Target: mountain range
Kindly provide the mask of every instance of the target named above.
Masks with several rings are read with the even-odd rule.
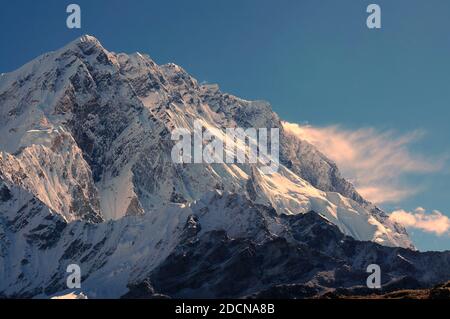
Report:
[[[174,64],[158,65],[148,55],[115,53],[106,50],[96,38],[86,35],[53,52],[42,55],[15,71],[0,75],[0,298],[44,298],[72,292],[66,286],[66,265],[77,264],[82,268],[82,293],[90,298],[261,298],[270,297],[307,298],[322,295],[340,289],[350,289],[359,293],[372,293],[366,286],[366,266],[377,263],[381,267],[383,291],[401,288],[427,288],[450,279],[450,252],[417,252],[405,229],[389,219],[388,215],[360,195],[351,183],[342,177],[337,166],[313,146],[288,130],[268,102],[245,100],[224,92],[216,84],[200,84],[182,68]],[[278,128],[280,132],[280,167],[274,174],[264,174],[258,164],[174,163],[171,154],[174,144],[170,134],[175,129],[193,130],[195,120],[220,135],[228,128]]]

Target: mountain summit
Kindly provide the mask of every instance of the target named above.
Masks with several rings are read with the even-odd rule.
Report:
[[[42,55],[16,71],[0,76],[0,239],[0,296],[49,296],[64,289],[65,266],[79,263],[83,272],[83,284],[89,297],[119,297],[142,287],[142,282],[151,282],[151,291],[176,296],[204,296],[218,281],[237,274],[223,265],[243,262],[258,263],[254,256],[279,256],[279,265],[273,278],[256,278],[249,273],[244,286],[220,292],[215,295],[237,297],[258,293],[277,284],[304,283],[322,276],[325,270],[357,267],[356,257],[363,274],[365,261],[380,254],[399,264],[385,280],[395,280],[406,273],[397,254],[408,255],[408,263],[418,265],[425,256],[415,252],[404,228],[390,221],[385,213],[361,197],[350,183],[341,177],[337,166],[311,145],[286,131],[268,103],[261,101],[247,101],[220,91],[217,85],[202,85],[176,64],[157,65],[148,55],[108,52],[95,37],[85,35],[59,50]],[[228,128],[278,128],[280,132],[280,169],[274,174],[263,174],[257,164],[175,164],[170,155],[175,142],[170,138],[174,128],[192,130],[195,121],[212,130],[223,132]],[[446,274],[431,274],[433,269],[412,266],[427,282],[439,282]],[[344,278],[349,286],[357,284],[350,268]],[[193,254],[189,267],[190,278],[182,254]],[[213,286],[192,288],[200,280]],[[450,258],[444,254],[437,254],[435,258]],[[282,271],[290,271],[289,276],[282,276]]]

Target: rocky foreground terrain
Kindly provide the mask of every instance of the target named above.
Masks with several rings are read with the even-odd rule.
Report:
[[[450,300],[450,282],[434,286],[433,288],[425,289],[415,289],[417,290],[410,289],[398,290],[385,293],[374,294],[358,295],[353,295],[351,291],[336,291],[322,295],[320,298],[339,299],[389,299],[430,300]]]

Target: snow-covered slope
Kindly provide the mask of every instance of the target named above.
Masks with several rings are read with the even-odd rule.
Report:
[[[16,164],[5,163],[5,169],[12,175],[19,170],[20,165],[40,170],[28,178],[27,188],[51,208],[60,213],[69,221],[84,215],[72,207],[89,208],[88,216],[95,221],[106,219],[118,219],[128,214],[141,214],[152,209],[163,207],[170,202],[189,202],[200,198],[204,192],[214,189],[243,192],[253,169],[251,165],[173,165],[170,155],[173,144],[169,137],[172,128],[192,128],[194,120],[202,119],[204,126],[220,131],[228,127],[281,128],[282,172],[265,178],[265,186],[260,188],[278,212],[293,214],[308,211],[312,206],[328,217],[346,233],[363,240],[374,240],[387,245],[411,246],[407,236],[398,226],[395,230],[385,219],[380,219],[356,192],[351,185],[340,177],[334,164],[312,147],[302,147],[304,143],[285,133],[279,119],[267,103],[246,101],[220,92],[217,86],[208,85],[202,86],[180,67],[173,64],[158,66],[148,57],[138,53],[131,55],[110,53],[93,37],[85,36],[57,51],[41,56],[15,72],[1,76],[0,87],[2,137],[0,146]],[[59,149],[54,155],[47,154],[48,163],[39,158],[61,140],[69,144],[70,152]],[[299,187],[311,194],[319,190],[325,191],[319,200],[314,199],[305,191],[302,197]],[[61,169],[67,162],[72,164],[69,176]],[[332,200],[339,197],[333,192],[354,200]],[[281,186],[285,179],[292,189]]]
[[[186,221],[190,215],[202,216],[202,212],[215,210],[203,218],[202,229],[224,230],[236,237],[248,236],[252,229],[251,207],[275,212],[277,216],[302,214],[314,211],[338,227],[341,232],[358,240],[372,241],[387,246],[413,247],[405,230],[389,220],[384,213],[361,197],[350,183],[340,176],[337,166],[312,146],[285,131],[281,122],[268,103],[261,101],[247,101],[222,92],[217,85],[201,85],[184,70],[175,64],[158,65],[147,55],[108,52],[95,37],[83,36],[59,50],[42,55],[16,71],[0,76],[0,178],[8,187],[33,198],[52,218],[34,225],[41,230],[54,223],[58,224],[58,239],[45,249],[25,239],[34,228],[15,229],[8,226],[20,209],[4,206],[0,212],[1,225],[11,244],[3,253],[1,292],[6,295],[22,294],[36,295],[60,290],[66,261],[81,262],[88,274],[85,284],[98,296],[122,294],[133,276],[143,276],[165,259],[179,243]],[[193,129],[195,120],[215,133],[218,139],[225,139],[225,129],[231,127],[278,128],[280,132],[280,168],[275,174],[263,174],[260,164],[174,164],[171,157],[172,147],[171,132],[176,128]],[[282,227],[278,224],[275,216],[265,220],[272,236],[280,236]],[[45,260],[59,261],[40,270],[35,269]],[[226,197],[227,209],[216,202],[218,194]],[[115,278],[114,288],[105,282],[111,275]],[[15,205],[24,204],[21,194],[15,201]],[[34,294],[36,287],[46,287],[44,291]]]
[[[76,292],[72,292],[65,295],[59,295],[51,297],[51,299],[70,299],[79,300],[88,299],[87,296],[86,296],[82,293],[77,294]]]
[[[366,262],[390,265],[385,267],[387,283],[413,273],[416,279],[426,284],[444,281],[449,277],[450,254],[446,253],[423,254],[405,249],[383,247],[369,242],[358,242],[344,235],[332,224],[313,212],[296,215],[278,215],[273,208],[256,204],[244,196],[218,191],[207,193],[200,200],[187,204],[169,204],[162,210],[149,212],[142,216],[127,216],[116,221],[94,224],[84,221],[65,222],[59,215],[48,210],[43,203],[26,191],[2,182],[0,190],[0,211],[10,211],[0,219],[0,234],[2,246],[0,260],[0,297],[42,298],[72,294],[73,290],[66,288],[66,267],[74,262],[80,266],[83,280],[81,289],[88,298],[115,298],[132,293],[150,278],[158,292],[181,297],[236,297],[266,289],[277,283],[303,282],[311,280],[321,282],[322,271],[336,271],[336,276],[348,276],[345,286],[361,285],[357,278],[361,277],[364,283]],[[248,269],[249,277],[241,277],[236,269]],[[241,278],[238,285],[230,283],[237,277]],[[220,289],[210,290],[209,286],[220,285]],[[225,294],[222,290],[231,285],[232,289]],[[324,287],[336,285],[330,280]],[[237,288],[245,283],[246,289]],[[251,262],[253,266],[239,264]],[[265,262],[259,264],[264,255]],[[255,275],[258,280],[253,286]],[[406,268],[404,258],[408,259]],[[27,203],[22,208],[20,203]]]

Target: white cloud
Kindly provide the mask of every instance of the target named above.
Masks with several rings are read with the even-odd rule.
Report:
[[[412,212],[408,212],[404,210],[398,210],[391,213],[389,218],[393,221],[398,223],[408,228],[414,228],[419,229],[423,231],[433,233],[440,236],[450,233],[450,218],[443,214],[439,211],[435,210],[428,214],[423,207],[418,207]]]
[[[423,174],[437,171],[443,167],[442,163],[430,160],[417,154],[412,154],[409,148],[412,143],[423,136],[423,132],[417,131],[402,135],[398,135],[391,131],[381,132],[371,128],[366,128],[355,130],[349,130],[337,126],[321,127],[293,124],[285,122],[283,125],[286,131],[296,135],[300,138],[307,141],[315,146],[323,153],[337,164],[344,176],[353,182],[358,191],[367,199],[375,203],[398,202],[420,191],[416,186],[409,186],[401,183],[402,177],[408,174]]]

